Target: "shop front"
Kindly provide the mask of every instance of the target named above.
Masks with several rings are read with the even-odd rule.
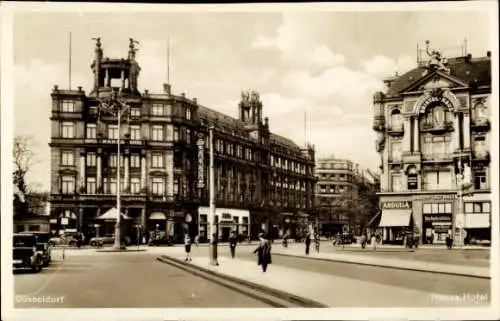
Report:
[[[235,232],[238,237],[247,237],[250,226],[250,214],[248,210],[221,208],[215,208],[215,230],[218,240],[224,242],[228,242],[231,232]],[[200,236],[200,241],[206,241],[208,238],[208,234],[210,230],[209,211],[210,211],[209,207],[198,207],[198,222],[199,220],[198,232]]]
[[[456,215],[456,225],[457,229],[461,229],[465,244],[477,244],[486,245],[491,242],[491,205],[490,194],[477,194],[464,197],[464,212]]]
[[[382,242],[386,244],[403,244],[405,236],[408,232],[412,232],[414,227],[414,221],[412,213],[412,202],[406,200],[404,201],[387,201],[381,202],[381,217],[379,225],[379,228],[382,228]]]

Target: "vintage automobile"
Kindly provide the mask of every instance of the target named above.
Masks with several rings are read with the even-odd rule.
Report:
[[[36,245],[37,249],[42,255],[44,268],[45,267],[49,265],[51,261],[51,251],[52,251],[51,247],[48,242],[50,238],[50,233],[46,232],[22,232],[18,234],[27,235],[34,235],[36,240]]]
[[[164,231],[152,231],[150,237],[148,246],[158,246],[162,245],[173,246],[174,242],[174,239],[166,234]]]
[[[91,246],[92,246],[96,247],[106,245],[115,243],[114,242],[114,236],[112,235],[106,235],[104,236],[94,237],[90,239],[89,244]]]
[[[38,250],[37,242],[37,238],[34,234],[13,234],[13,268],[28,268],[35,272],[40,271],[43,267],[44,264],[42,251]]]
[[[48,244],[52,246],[58,246],[62,245],[77,246],[77,241],[76,236],[77,235],[68,233],[60,236],[51,238],[48,240]]]

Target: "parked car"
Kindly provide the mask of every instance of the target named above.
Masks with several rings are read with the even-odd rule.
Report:
[[[61,245],[76,246],[77,244],[76,234],[63,234],[63,235],[56,237],[50,238],[48,242],[49,245],[54,246]]]
[[[37,245],[37,239],[35,235],[25,233],[27,234],[13,234],[13,268],[28,268],[35,272],[37,272],[41,270],[44,264],[42,251],[39,251]]]
[[[114,235],[103,235],[105,236],[94,237],[90,239],[89,244],[91,246],[100,246],[112,244],[114,243]]]
[[[157,231],[159,232],[154,231],[153,233],[152,231],[149,241],[149,246],[158,246],[162,245],[173,246],[174,242],[174,239],[166,234],[164,231]]]
[[[43,266],[45,267],[49,265],[51,261],[51,247],[48,242],[50,240],[50,236],[51,234],[47,232],[22,232],[18,234],[27,235],[32,235],[35,237],[37,250],[38,251],[42,254],[43,262]]]

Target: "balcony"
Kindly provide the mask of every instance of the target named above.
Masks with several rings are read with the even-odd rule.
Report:
[[[426,132],[438,134],[447,132],[452,131],[454,130],[453,122],[440,122],[438,123],[427,123],[421,124],[420,129],[421,132]]]
[[[389,125],[387,129],[387,133],[392,136],[400,136],[404,135],[404,128],[403,124],[391,124],[393,125]]]
[[[413,164],[420,163],[421,161],[421,157],[422,157],[420,152],[404,152],[403,155],[403,162],[406,164]]]
[[[490,160],[490,153],[487,151],[479,150],[475,150],[477,151],[473,151],[472,156],[473,156],[473,160],[478,161],[484,161],[489,162]]]
[[[389,156],[388,159],[388,163],[391,164],[401,164],[402,162],[402,158],[399,156]]]
[[[471,129],[474,131],[489,131],[490,129],[490,121],[487,119],[473,119],[471,123]]]
[[[436,153],[432,154],[423,154],[422,157],[422,161],[426,162],[445,163],[452,162],[454,158],[454,154],[452,153]]]

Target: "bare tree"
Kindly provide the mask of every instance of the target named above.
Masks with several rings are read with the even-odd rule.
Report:
[[[13,179],[14,183],[20,191],[24,194],[30,193],[32,188],[28,184],[26,180],[26,176],[34,164],[36,164],[35,153],[33,150],[33,138],[30,136],[17,136],[14,138],[13,155],[14,168]]]

